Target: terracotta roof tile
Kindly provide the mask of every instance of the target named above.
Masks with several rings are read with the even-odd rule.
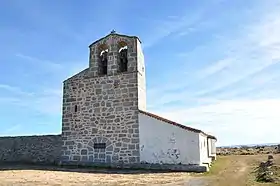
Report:
[[[214,136],[207,134],[204,132],[198,129],[197,129],[183,125],[167,119],[157,115],[151,113],[146,111],[140,110],[139,111],[139,112],[148,116],[162,121],[173,125],[181,128],[185,130],[186,130],[198,133],[202,133],[208,137],[209,138],[217,140],[218,139]]]

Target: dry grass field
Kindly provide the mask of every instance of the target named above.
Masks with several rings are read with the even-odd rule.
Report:
[[[270,186],[280,186],[280,184],[257,183],[255,180],[255,176],[253,172],[256,166],[258,166],[261,161],[265,161],[267,159],[267,155],[262,154],[260,155],[240,155],[220,156],[213,166],[210,172],[201,174],[185,173],[161,173],[137,171],[126,171],[77,169],[73,169],[69,170],[60,168],[37,166],[0,166],[0,185],[24,185],[29,186],[38,185],[42,186],[47,185],[103,185],[114,186],[125,185],[129,186],[136,185],[147,185],[151,186],[156,185],[163,185],[202,186]],[[274,156],[275,161],[280,167],[280,154]]]
[[[266,183],[260,183],[255,181],[256,179],[255,169],[259,166],[260,162],[267,160],[267,155],[261,154],[257,155],[237,155],[223,156],[219,156],[217,161],[210,170],[210,171],[206,173],[201,176],[197,176],[206,179],[209,186],[280,186],[280,184]],[[275,164],[280,166],[280,154],[274,154]],[[280,176],[280,171],[279,174]]]
[[[250,155],[267,154],[273,154],[278,152],[276,145],[272,145],[274,146],[256,146],[248,147],[250,146],[232,147],[218,147],[217,150],[217,154],[220,155]]]

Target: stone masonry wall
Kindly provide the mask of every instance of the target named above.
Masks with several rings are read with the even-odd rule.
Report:
[[[62,134],[63,143],[62,152],[62,162],[74,161],[79,162],[110,163],[108,164],[121,163],[128,164],[140,162],[139,141],[139,134],[138,115],[139,101],[147,101],[139,98],[139,92],[143,95],[145,94],[139,90],[139,82],[144,90],[145,80],[144,74],[139,74],[139,70],[138,51],[141,51],[141,46],[136,37],[127,36],[116,34],[111,34],[90,45],[90,59],[89,68],[70,78],[64,82]],[[128,68],[128,72],[119,72],[118,69],[118,51],[122,46],[127,46]],[[108,50],[108,66],[106,75],[100,75],[99,71],[98,60],[100,53],[104,49]],[[106,143],[106,148],[102,149],[94,148],[94,143]],[[144,65],[144,58],[142,58],[141,67]],[[145,108],[146,103],[142,104]]]
[[[49,164],[58,163],[61,155],[61,146],[62,142],[61,139],[61,135],[46,135],[44,136],[28,136],[6,137],[0,137],[0,163],[7,162],[33,163],[45,163]]]
[[[99,76],[98,63],[100,52],[105,49],[108,49],[108,75],[117,75],[119,74],[118,65],[119,60],[118,57],[119,53],[119,49],[123,46],[127,46],[128,67],[128,72],[134,72],[139,71],[137,63],[138,63],[137,56],[137,46],[138,42],[136,37],[127,36],[115,34],[111,34],[109,35],[90,46],[90,50],[89,67],[91,76],[97,77]]]
[[[63,161],[82,161],[97,162],[116,163],[121,161],[125,163],[134,163],[139,162],[139,137],[137,97],[137,82],[134,81],[137,77],[137,73],[126,73],[115,76],[94,78],[81,78],[65,82],[64,89],[63,123],[62,134],[64,143],[63,147]],[[106,150],[99,150],[93,148],[94,143],[102,143],[106,143]],[[115,82],[119,82],[119,86],[115,86]],[[77,105],[77,112],[73,111]]]

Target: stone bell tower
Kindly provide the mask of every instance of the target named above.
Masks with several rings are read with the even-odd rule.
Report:
[[[139,163],[140,159],[139,140],[139,123],[138,116],[139,110],[146,110],[146,91],[144,58],[140,40],[135,36],[120,35],[113,31],[110,34],[96,41],[89,46],[90,51],[88,68],[64,81],[63,92],[62,131],[63,146],[61,163],[74,162],[99,163],[111,164],[112,163],[123,163],[128,164],[135,163]]]
[[[96,41],[89,46],[90,50],[89,69],[90,72],[93,77],[101,77],[108,76],[106,77],[114,76],[118,76],[118,77],[122,74],[129,74],[137,73],[137,80],[135,77],[134,81],[137,82],[138,96],[138,107],[142,110],[146,110],[146,93],[145,70],[144,57],[139,38],[135,36],[131,36],[123,35],[118,34],[113,30],[109,35]],[[132,80],[129,81],[132,83]]]

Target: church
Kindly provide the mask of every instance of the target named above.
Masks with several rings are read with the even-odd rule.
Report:
[[[199,130],[177,123],[156,115],[147,111],[146,106],[146,85],[144,56],[141,46],[141,42],[139,38],[135,36],[122,35],[112,31],[110,34],[92,43],[89,47],[89,64],[87,68],[69,78],[63,82],[62,132],[62,147],[61,164],[67,164],[106,165],[112,167],[141,167],[182,170],[199,171],[208,171],[212,161],[216,159],[216,137]]]

